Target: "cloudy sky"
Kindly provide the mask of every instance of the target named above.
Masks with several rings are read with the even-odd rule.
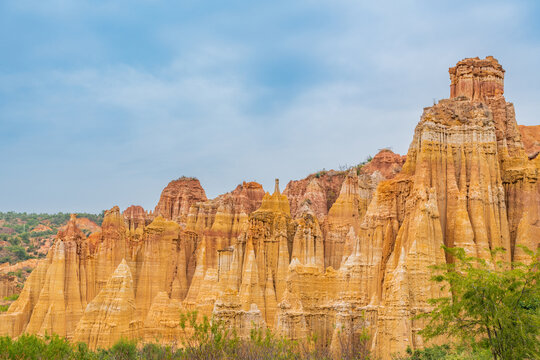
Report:
[[[164,185],[182,175],[198,177],[210,198],[231,190],[243,180],[255,180],[271,190],[275,176],[284,184],[318,170],[356,164],[385,146],[405,154],[423,108],[449,95],[448,68],[464,57],[494,55],[506,69],[505,93],[508,100],[515,103],[519,124],[540,124],[540,7],[536,1],[318,1],[314,0],[276,1],[202,1],[2,0],[0,4],[0,211],[54,212],[82,211],[97,212],[118,204],[122,209],[134,203],[153,209]]]

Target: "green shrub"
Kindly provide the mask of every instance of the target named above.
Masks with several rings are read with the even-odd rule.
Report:
[[[10,355],[5,359],[41,360],[46,347],[45,342],[41,339],[34,335],[22,334],[17,340],[12,342],[6,353]]]
[[[140,355],[142,359],[149,360],[161,360],[174,359],[179,358],[180,354],[176,355],[176,351],[172,347],[168,346],[163,346],[153,343],[149,343],[144,345],[140,351]]]
[[[54,335],[46,338],[47,343],[42,354],[42,360],[61,360],[70,359],[73,353],[73,350],[69,342],[64,338],[62,338],[57,335]]]
[[[491,261],[467,256],[462,248],[444,249],[456,260],[452,263],[434,267],[437,272],[433,280],[448,290],[448,296],[428,300],[435,308],[432,312],[421,316],[429,320],[427,326],[420,333],[427,339],[443,336],[454,337],[472,349],[489,349],[494,360],[540,359],[540,273],[539,269],[540,249],[535,253],[525,248],[521,249],[530,257],[528,264],[516,263],[508,263],[499,260],[501,249],[493,250]]]
[[[443,345],[436,345],[422,349],[412,350],[409,346],[407,349],[407,355],[393,357],[394,360],[487,360],[491,359],[491,354],[487,349],[467,350],[463,347],[452,348],[449,344]]]
[[[74,348],[72,355],[72,359],[75,360],[75,359],[80,360],[92,360],[96,359],[97,360],[98,358],[97,354],[94,352],[89,350],[88,345],[85,343],[77,343]]]
[[[23,247],[19,245],[11,245],[7,247],[7,249],[12,255],[15,259],[16,260],[20,261],[28,259],[29,257],[24,247]]]
[[[137,346],[136,342],[131,341],[123,339],[121,339],[109,350],[109,354],[111,359],[120,360],[133,360],[138,359],[138,353]]]
[[[4,300],[7,301],[14,301],[18,299],[19,295],[20,294],[12,294],[12,295],[4,297]]]

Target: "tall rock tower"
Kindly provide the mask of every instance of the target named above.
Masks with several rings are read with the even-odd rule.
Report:
[[[456,66],[449,69],[451,83],[450,87],[451,91],[450,97],[453,98],[464,96],[472,100],[482,101],[487,97],[492,97],[498,95],[502,95],[504,91],[504,75],[505,71],[495,58],[488,55],[485,59],[473,58],[469,58],[462,60],[456,64]]]

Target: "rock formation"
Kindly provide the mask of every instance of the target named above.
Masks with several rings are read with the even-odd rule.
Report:
[[[390,179],[396,176],[400,171],[406,160],[406,156],[402,156],[398,154],[395,154],[392,150],[388,149],[382,149],[364,166],[362,166],[361,171],[364,174],[368,174],[372,175],[377,171],[386,179]]]
[[[221,195],[215,199],[208,201],[196,203],[190,209],[187,220],[186,232],[195,236],[204,243],[207,249],[206,254],[206,266],[215,267],[218,263],[218,251],[227,248],[235,243],[241,231],[247,224],[249,214],[258,209],[265,193],[261,185],[255,182],[244,182],[239,185],[232,192]]]
[[[132,277],[130,269],[125,260],[122,261],[109,279],[106,285],[98,294],[87,306],[82,317],[75,328],[74,342],[86,342],[91,349],[100,348],[108,348],[122,338],[127,339],[134,339],[138,338],[138,331],[141,324],[137,322],[135,314],[136,311]]]
[[[0,275],[0,299],[19,293],[19,289],[18,287],[19,283],[17,277],[13,275],[1,274]]]
[[[283,192],[289,199],[291,211],[293,218],[299,217],[302,207],[307,205],[313,211],[320,221],[323,221],[329,210],[338,197],[342,184],[345,178],[346,172],[331,170],[329,171],[323,171],[310,175],[304,179],[295,181],[290,181]]]
[[[142,206],[132,205],[125,210],[122,214],[125,222],[127,226],[130,230],[135,230],[140,227],[143,227],[149,224],[153,218],[153,214],[146,212]]]
[[[450,86],[450,98],[454,98],[464,96],[473,101],[480,101],[484,100],[488,97],[492,98],[500,96],[504,93],[504,75],[505,71],[495,58],[489,56],[484,59],[474,58],[468,58],[458,62],[456,66],[449,69],[451,83]]]
[[[91,220],[87,218],[82,218],[76,217],[75,221],[76,221],[77,228],[78,228],[87,234],[95,233],[100,231],[101,230],[100,226]],[[57,229],[60,231],[65,231],[67,227],[67,224]]]
[[[201,201],[207,201],[206,195],[198,179],[186,177],[182,177],[178,179],[170,182],[162,192],[158,203],[154,212],[156,216],[160,215],[166,219],[176,221],[180,223],[186,223],[188,213],[192,204]]]
[[[177,344],[185,334],[179,326],[179,312],[195,309],[236,329],[241,336],[248,336],[252,327],[267,328],[296,340],[315,333],[339,357],[341,336],[351,336],[367,328],[371,336],[370,345],[375,356],[389,360],[392,354],[426,345],[418,333],[425,324],[415,316],[431,310],[428,300],[445,294],[430,281],[432,265],[452,261],[440,246],[460,246],[472,255],[491,260],[490,250],[500,246],[509,250],[501,258],[507,260],[526,260],[518,244],[537,249],[540,237],[540,158],[531,155],[536,132],[517,128],[513,107],[503,96],[504,70],[493,57],[464,59],[450,69],[451,97],[424,109],[406,157],[382,149],[370,162],[344,171],[323,171],[289,183],[282,194],[277,181],[273,194],[266,193],[258,183],[243,183],[231,192],[208,201],[197,179],[183,178],[171,182],[163,192],[153,214],[133,205],[121,214],[117,206],[106,213],[101,230],[87,237],[78,229],[75,217],[59,235],[48,255],[30,275],[18,300],[0,318],[0,333],[16,336],[24,332],[41,334],[53,332],[88,343],[92,348],[109,346],[120,337]]]
[[[21,292],[24,281],[24,276],[16,276],[17,272],[22,275],[32,271],[38,264],[38,259],[29,259],[13,264],[5,263],[0,265],[0,300],[6,297],[18,294]],[[5,300],[6,305],[7,304],[12,302],[9,300]]]
[[[526,152],[530,159],[535,158],[540,152],[540,125],[530,126],[518,125],[521,135],[524,147]]]

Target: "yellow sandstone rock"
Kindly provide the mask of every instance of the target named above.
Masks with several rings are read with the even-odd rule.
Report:
[[[106,285],[92,301],[87,306],[83,316],[76,328],[74,338],[75,342],[86,342],[91,349],[102,348],[108,348],[122,338],[127,339],[136,339],[139,337],[140,323],[136,316],[135,299],[133,288],[133,281],[130,269],[125,260],[123,259],[108,281]]]

